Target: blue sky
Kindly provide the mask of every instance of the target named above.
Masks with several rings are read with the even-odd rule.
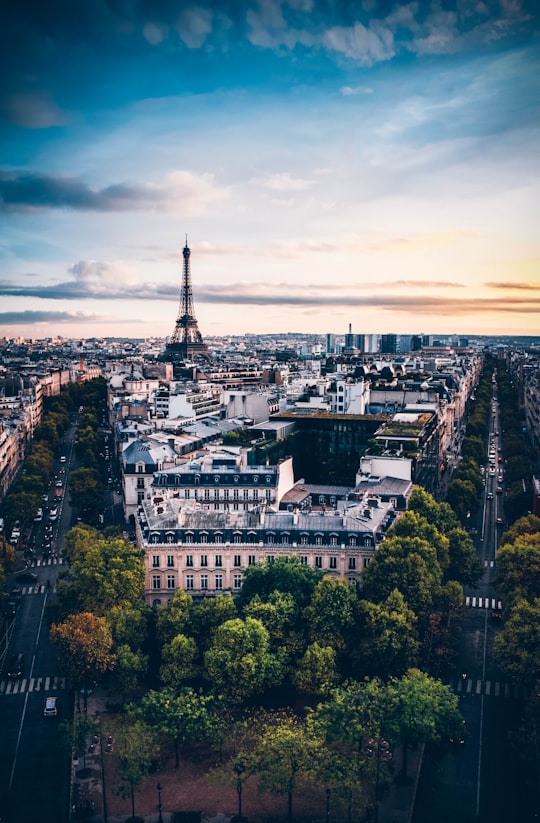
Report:
[[[167,336],[173,332],[178,309],[183,244],[188,235],[196,314],[203,336],[263,332],[324,332],[389,333],[540,334],[540,62],[538,5],[530,0],[496,0],[394,3],[381,0],[233,0],[185,3],[176,0],[26,0],[5,11],[0,40],[4,65],[0,96],[2,151],[0,162],[0,336],[15,337]]]

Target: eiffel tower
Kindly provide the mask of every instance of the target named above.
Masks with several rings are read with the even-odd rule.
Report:
[[[194,312],[190,267],[189,261],[191,252],[187,244],[187,234],[186,243],[183,252],[183,270],[179,312],[174,332],[165,348],[165,357],[175,361],[191,359],[197,356],[208,358],[208,347],[203,341]]]

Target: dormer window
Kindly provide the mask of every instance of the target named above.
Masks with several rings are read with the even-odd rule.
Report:
[[[215,483],[219,483],[220,481],[220,477],[219,475],[215,475],[214,477],[214,481]]]

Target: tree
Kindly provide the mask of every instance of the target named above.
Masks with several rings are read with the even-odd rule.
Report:
[[[200,741],[207,737],[211,722],[209,710],[212,698],[185,686],[179,693],[172,689],[168,688],[158,691],[153,690],[144,695],[139,706],[130,706],[131,715],[142,717],[147,725],[170,737],[174,741],[175,749],[175,767],[179,768],[179,745],[188,741]]]
[[[448,533],[449,547],[449,565],[446,571],[445,578],[448,580],[455,580],[464,585],[475,585],[483,574],[483,570],[472,540],[467,532],[461,528],[455,528]]]
[[[517,537],[513,543],[505,543],[497,552],[496,556],[498,573],[495,583],[497,591],[503,599],[519,596],[529,600],[540,597],[540,532],[532,534],[523,534]]]
[[[305,615],[311,640],[338,650],[344,650],[346,645],[346,634],[354,624],[354,613],[356,602],[356,590],[348,581],[328,576],[319,581],[314,591],[309,605],[305,610]]]
[[[384,601],[395,588],[402,593],[407,604],[419,619],[425,621],[432,610],[434,596],[442,580],[442,573],[437,560],[435,549],[425,541],[418,538],[405,538],[391,537],[382,542],[362,577],[362,593],[364,598],[376,602]]]
[[[362,600],[358,603],[356,624],[351,644],[351,655],[356,676],[379,676],[385,680],[389,675],[399,676],[417,663],[420,647],[417,630],[417,619],[414,613],[408,606],[402,593],[395,589],[381,603],[374,603],[368,600]]]
[[[205,676],[222,695],[231,703],[240,703],[255,694],[262,692],[266,688],[279,682],[282,676],[282,669],[276,656],[271,654],[269,647],[269,634],[260,621],[248,617],[244,620],[238,618],[228,621],[216,629],[211,646],[204,655]]]
[[[238,603],[241,610],[257,593],[263,602],[267,601],[271,594],[275,591],[292,594],[295,601],[300,609],[308,605],[315,587],[322,576],[322,572],[310,566],[301,564],[298,557],[276,557],[273,562],[267,560],[263,563],[256,564],[248,567],[245,571],[242,587],[238,596]]]
[[[394,537],[400,537],[419,538],[425,541],[435,548],[439,565],[444,573],[447,569],[450,561],[449,556],[449,542],[448,538],[441,534],[437,528],[426,518],[414,510],[411,510],[404,513],[395,524],[387,531],[387,538]]]
[[[328,741],[337,741],[354,746],[357,752],[361,751],[363,739],[377,737],[380,733],[386,698],[384,686],[378,678],[359,681],[352,680],[331,691],[330,698],[308,714],[308,724],[316,734],[321,735]]]
[[[70,476],[69,486],[71,499],[71,504],[84,510],[96,510],[102,505],[103,493],[103,487],[97,471],[91,468],[81,467],[73,471]]]
[[[390,740],[401,743],[403,748],[402,778],[407,779],[407,753],[409,745],[428,742],[437,742],[454,737],[462,733],[463,721],[458,709],[458,698],[447,686],[417,669],[412,669],[400,679],[392,678],[386,688],[387,702],[383,723],[385,731]]]
[[[320,754],[322,742],[306,725],[293,716],[281,714],[277,722],[269,725],[264,729],[258,748],[259,778],[259,788],[263,791],[269,791],[274,794],[287,796],[287,822],[293,823],[293,794],[301,779],[307,779],[314,767]]]
[[[114,723],[110,723],[107,730],[114,739],[114,749],[119,761],[119,787],[117,791],[122,797],[129,797],[131,800],[132,818],[135,818],[135,792],[149,772],[153,761],[159,755],[159,747],[154,730],[140,718],[122,714]]]
[[[143,654],[140,649],[133,649],[127,644],[122,644],[115,647],[115,657],[114,680],[120,691],[124,694],[135,691],[147,673],[148,667],[148,656]]]
[[[166,608],[161,608],[157,610],[157,617],[156,632],[158,641],[163,644],[170,643],[175,636],[185,632],[191,618],[191,614],[193,607],[193,601],[189,594],[183,589],[178,589],[167,604]]]
[[[207,598],[196,604],[189,610],[189,624],[185,633],[193,635],[200,650],[204,651],[210,646],[215,629],[227,621],[239,617],[235,601],[230,595],[212,598]],[[192,601],[188,594],[188,599]]]
[[[198,650],[194,639],[183,634],[179,634],[163,647],[162,656],[163,661],[160,672],[160,676],[165,685],[177,690],[181,688],[186,682],[194,679],[198,673],[198,667],[196,663],[198,655]]]
[[[540,679],[540,597],[536,597],[528,601],[523,598],[518,599],[512,607],[509,614],[506,618],[502,629],[495,637],[495,654],[498,661],[501,666],[515,684],[522,685],[528,690],[532,689]]]
[[[466,523],[469,513],[478,507],[479,499],[475,488],[473,484],[470,480],[463,480],[458,478],[450,483],[447,494],[447,501],[453,509],[462,525]]]
[[[296,686],[300,691],[313,697],[328,695],[331,689],[336,685],[338,678],[336,667],[336,654],[335,649],[329,646],[322,646],[315,642],[308,646],[304,655],[300,660],[293,675],[293,680]]]
[[[50,631],[51,640],[57,647],[59,668],[71,681],[77,690],[84,688],[85,702],[89,686],[98,681],[102,675],[114,667],[114,658],[111,651],[112,647],[112,636],[110,628],[105,619],[88,612],[72,615],[66,619],[64,623],[52,625]]]
[[[450,505],[446,502],[438,503],[423,487],[415,486],[409,499],[408,508],[420,514],[436,527],[441,534],[448,535],[449,531],[456,528],[460,525],[459,521]]]

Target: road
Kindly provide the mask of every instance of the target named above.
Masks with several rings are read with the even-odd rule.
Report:
[[[31,552],[26,552],[26,562],[32,563],[26,571],[35,576],[36,580],[25,580],[23,557],[18,556],[18,570],[24,570],[22,575],[10,575],[7,589],[15,591],[21,602],[15,617],[9,620],[2,640],[3,664],[0,680],[0,726],[2,730],[2,744],[0,748],[0,812],[2,823],[66,823],[69,811],[69,761],[62,732],[62,721],[71,717],[72,698],[63,678],[58,678],[55,650],[49,639],[45,610],[50,593],[54,591],[59,573],[65,568],[62,559],[63,537],[71,525],[72,513],[65,491],[72,462],[72,444],[74,433],[73,427],[66,435],[62,453],[67,457],[64,464],[56,457],[54,465],[55,476],[49,490],[47,504],[43,500],[44,519],[34,525],[30,541]],[[25,659],[23,677],[17,680],[7,679],[7,662],[14,652],[22,652]],[[46,696],[57,696],[59,711],[58,717],[44,717],[43,710]],[[55,506],[58,510],[57,518],[51,522],[48,512]],[[57,479],[62,481],[62,487],[56,488]],[[42,550],[49,542],[51,549]]]
[[[504,470],[500,462],[500,443],[497,406],[495,401],[490,426],[490,440],[485,477],[484,505],[480,514],[471,521],[472,535],[484,569],[484,574],[476,589],[466,590],[465,612],[459,639],[456,672],[449,684],[457,693],[468,734],[466,742],[455,752],[442,754],[435,746],[427,746],[411,823],[511,823],[538,823],[537,809],[532,807],[520,785],[520,772],[512,742],[512,733],[521,712],[525,695],[513,686],[497,667],[493,654],[494,637],[499,628],[498,608],[493,582],[496,571],[495,559],[499,536],[505,524],[497,523],[498,518],[504,519],[503,502]]]

